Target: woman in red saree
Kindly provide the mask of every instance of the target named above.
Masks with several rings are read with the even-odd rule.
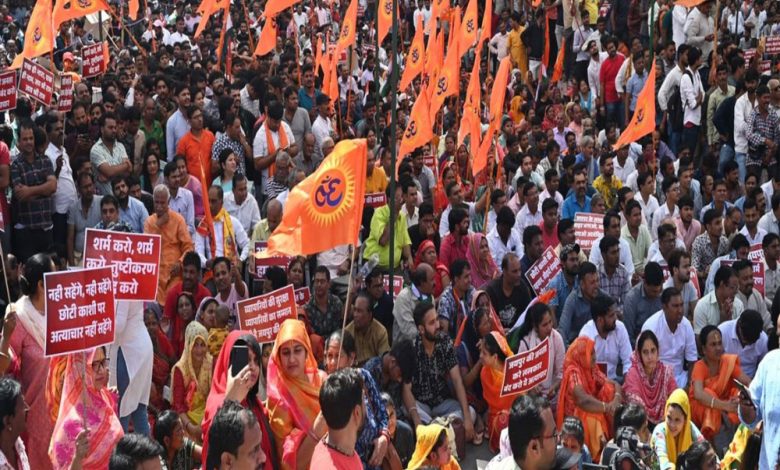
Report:
[[[472,285],[477,289],[483,289],[491,281],[500,274],[491,254],[486,237],[482,233],[478,232],[471,235],[469,240],[466,258],[471,268],[471,277]]]
[[[699,428],[706,439],[711,440],[720,431],[723,424],[734,426],[739,422],[737,411],[739,391],[732,380],[736,379],[748,386],[751,380],[742,372],[737,355],[724,354],[721,331],[716,327],[708,324],[701,330],[699,338],[702,346],[703,358],[694,364],[691,376],[691,384],[689,390],[692,420]],[[724,414],[726,419],[724,424]]]
[[[446,193],[446,187],[451,183],[457,180],[457,176],[454,170],[454,162],[447,159],[441,166],[441,176],[435,190],[434,197],[434,215],[438,217],[447,207],[449,204],[449,200]]]
[[[48,451],[54,469],[70,469],[76,459],[80,458],[80,468],[89,469],[107,468],[112,453],[116,444],[124,434],[117,415],[117,396],[107,389],[108,377],[108,361],[104,348],[100,347],[90,352],[81,352],[67,356],[59,411]],[[84,434],[85,424],[89,434]],[[84,453],[84,444],[87,449]]]
[[[434,243],[430,240],[425,240],[419,245],[415,258],[415,267],[422,263],[426,263],[433,267],[435,272],[433,293],[436,298],[440,296],[445,288],[449,286],[450,280],[449,270],[443,263],[439,262]]]
[[[176,360],[174,349],[160,327],[160,323],[156,314],[151,308],[144,311],[144,322],[150,337],[154,351],[153,362],[152,380],[149,405],[153,406],[158,413],[167,408],[163,396],[163,391],[169,380],[171,367]]]
[[[268,366],[267,379],[267,404],[271,428],[275,437],[277,450],[283,470],[308,470],[315,445],[324,435],[328,428],[320,412],[319,392],[323,377],[318,369],[304,324],[300,320],[287,319],[282,324],[276,338]]]
[[[261,447],[266,456],[266,461],[262,470],[277,470],[280,466],[266,408],[258,398],[258,388],[260,384],[262,350],[256,339],[251,333],[244,331],[232,331],[227,337],[215,362],[214,371],[203,420],[201,425],[204,437],[202,452],[202,456],[204,467],[208,451],[208,430],[215,415],[226,399],[236,400],[244,407],[252,410],[259,422],[262,433]],[[232,354],[235,345],[244,345],[248,348],[249,364],[238,375],[233,381],[229,381]]]
[[[481,344],[480,357],[483,365],[480,375],[483,391],[483,397],[488,405],[488,432],[490,448],[494,453],[499,451],[499,443],[501,431],[508,426],[509,410],[517,395],[500,396],[504,378],[504,361],[513,354],[504,336],[494,330],[484,337]]]
[[[570,346],[564,359],[564,372],[559,397],[557,412],[557,424],[560,430],[565,416],[575,416],[580,419],[585,430],[585,441],[594,458],[594,462],[598,460],[602,449],[602,442],[607,442],[611,437],[611,423],[615,409],[621,402],[621,386],[607,379],[606,375],[596,366],[594,341],[586,337],[579,337]]]

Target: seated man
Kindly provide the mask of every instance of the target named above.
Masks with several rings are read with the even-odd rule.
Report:
[[[718,327],[722,335],[724,353],[738,355],[741,368],[746,375],[753,379],[759,363],[768,352],[768,336],[763,330],[763,320],[757,311],[749,309],[744,311],[737,320],[731,320],[721,323]]]
[[[379,258],[379,267],[387,270],[391,266],[389,258],[390,243],[394,243],[394,255],[393,266],[397,268],[401,265],[402,257],[408,267],[414,266],[411,251],[411,245],[405,216],[400,213],[402,202],[403,189],[414,184],[411,179],[403,178],[395,188],[395,194],[390,194],[390,186],[386,189],[388,202],[392,196],[395,200],[394,209],[396,213],[391,215],[389,203],[376,209],[371,220],[370,234],[365,243],[363,258],[368,259],[375,255]],[[395,225],[394,240],[390,241],[390,223],[391,217],[396,220]]]
[[[352,303],[352,312],[353,320],[344,328],[355,338],[357,366],[361,366],[369,359],[376,356],[380,356],[389,350],[388,334],[384,326],[373,317],[372,299],[367,292],[361,291],[355,297]]]
[[[263,468],[267,457],[262,448],[263,439],[261,427],[254,413],[248,408],[244,408],[236,401],[227,399],[222,405],[214,416],[208,431],[208,449],[205,468],[212,470],[219,470],[233,468]]]
[[[215,287],[217,292],[215,298],[218,304],[226,306],[231,312],[230,320],[231,330],[237,323],[237,302],[248,297],[247,285],[241,280],[241,276],[237,264],[233,263],[229,258],[223,257],[218,257],[213,260],[212,270]]]
[[[323,338],[327,338],[335,331],[341,328],[344,312],[343,302],[337,297],[330,293],[331,282],[330,272],[327,267],[322,266],[318,266],[314,274],[313,293],[309,302],[305,307],[310,322],[313,329],[316,334]]]
[[[411,274],[411,284],[403,288],[395,300],[393,307],[393,344],[405,339],[412,341],[417,337],[417,330],[414,323],[413,312],[417,305],[422,301],[433,302],[433,295],[435,273],[434,269],[426,263],[420,263]]]
[[[219,186],[211,186],[208,191],[209,205],[213,223],[210,227],[205,218],[201,221],[195,235],[195,248],[201,259],[202,264],[209,268],[216,257],[227,257],[240,268],[240,263],[246,260],[252,250],[244,228],[238,219],[230,215],[223,206],[224,194],[223,189]]]
[[[728,266],[721,266],[717,271],[714,278],[715,289],[701,298],[696,305],[693,316],[693,325],[694,333],[698,335],[702,328],[707,325],[717,326],[721,323],[730,319],[737,319],[744,309],[744,306],[741,300],[735,297],[738,287],[738,279],[733,269]]]
[[[558,328],[566,345],[574,341],[582,328],[592,318],[591,309],[592,303],[600,292],[599,287],[599,276],[596,266],[589,262],[585,262],[580,265],[578,274],[579,286],[571,292],[565,302],[561,316]]]
[[[472,312],[469,311],[473,297],[476,291],[471,283],[471,267],[465,259],[455,259],[450,266],[450,273],[452,277],[452,282],[443,292],[439,300],[439,305],[438,312],[442,330],[446,334],[454,339],[458,331],[460,323],[468,318]]]
[[[631,365],[632,348],[625,325],[617,317],[618,308],[614,299],[607,295],[599,294],[593,301],[591,306],[592,318],[581,330],[579,336],[584,336],[592,339],[595,343],[596,360],[597,365],[606,364],[606,376],[611,380],[616,380],[627,372]],[[618,371],[618,363],[622,363],[622,369]]]

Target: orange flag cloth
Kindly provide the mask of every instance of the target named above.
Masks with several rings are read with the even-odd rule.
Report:
[[[457,39],[458,43],[459,56],[462,57],[475,43],[477,39],[478,25],[478,9],[477,0],[470,0],[464,13],[462,19],[459,29],[460,33]]]
[[[618,140],[614,146],[615,150],[636,141],[649,134],[655,129],[656,123],[655,93],[656,73],[656,68],[655,61],[651,61],[653,62],[644,86],[638,95],[636,107],[632,118],[626,129],[622,132]]]
[[[492,37],[492,20],[493,0],[487,0],[483,16],[479,40],[477,48],[478,51],[481,51],[483,41],[489,41]]]
[[[60,25],[65,22],[72,19],[83,17],[89,14],[104,10],[111,10],[106,0],[57,0],[52,15],[53,24],[52,26],[54,31],[58,30]]]
[[[511,59],[508,55],[500,63],[491,92],[490,103],[490,125],[487,133],[483,139],[473,163],[473,172],[475,175],[487,166],[487,155],[490,148],[493,135],[500,127],[500,122],[503,115],[504,105],[511,66]]]
[[[197,13],[201,15],[201,18],[197,28],[194,34],[194,38],[197,39],[202,33],[208,24],[210,17],[221,9],[227,12],[230,4],[230,0],[203,0],[197,10]],[[271,17],[271,15],[266,12],[266,17]]]
[[[325,158],[316,171],[297,185],[290,191],[281,223],[268,239],[268,247],[265,256],[284,255],[307,255],[321,252],[343,244],[357,244],[365,196],[367,156],[367,144],[365,139],[341,140],[329,156]]]
[[[425,63],[425,50],[423,28],[422,20],[420,15],[416,24],[415,33],[409,50],[406,56],[403,73],[400,83],[399,90],[404,91],[421,72],[422,74]]]
[[[429,144],[433,136],[431,121],[429,113],[428,93],[424,86],[423,86],[410,114],[410,119],[405,131],[398,151],[397,166],[399,166],[404,156],[415,149],[423,146]]]
[[[356,0],[352,0],[344,16],[340,29],[339,37],[337,43],[336,56],[339,56],[341,51],[345,50],[354,44],[356,40],[357,19],[358,1]]]
[[[393,0],[380,0],[378,19],[377,26],[378,24],[378,43],[381,45],[383,41],[392,28],[392,18],[393,12],[392,10]],[[397,8],[396,15],[400,17]]]
[[[23,49],[22,53],[17,55],[10,68],[15,69],[19,68],[22,64],[24,58],[31,59],[45,54],[54,49],[52,18],[52,0],[39,0],[35,5],[33,10],[25,32]]]
[[[264,27],[262,28],[260,37],[254,53],[257,56],[262,56],[270,52],[275,48],[278,34],[278,29],[276,17],[267,17]]]
[[[481,122],[479,116],[481,108],[481,84],[479,74],[480,61],[475,60],[473,66],[466,93],[463,112],[463,116],[459,127],[457,141],[458,147],[463,143],[467,135],[471,135],[470,144],[472,149],[476,149],[480,142],[481,130]]]
[[[291,7],[300,2],[302,0],[269,0],[266,4],[263,14],[268,17],[275,16],[286,9]]]
[[[139,0],[130,0],[129,3],[129,9],[128,14],[131,19],[135,21],[136,20],[138,16],[139,6]]]
[[[432,122],[435,122],[436,115],[441,108],[446,98],[458,93],[460,74],[460,57],[457,47],[451,47],[448,52],[442,68],[435,81],[432,83],[433,89],[431,97],[430,118]]]

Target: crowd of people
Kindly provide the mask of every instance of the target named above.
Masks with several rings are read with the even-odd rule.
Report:
[[[780,352],[780,221],[780,58],[773,39],[780,35],[780,3],[768,0],[543,0],[539,1],[399,0],[397,45],[391,33],[380,39],[384,1],[358,0],[357,41],[330,63],[323,59],[338,39],[350,1],[289,2],[273,20],[278,32],[272,52],[255,56],[253,49],[269,24],[265,1],[233,2],[227,18],[202,16],[198,1],[142,2],[138,21],[105,14],[111,53],[103,75],[82,78],[81,49],[101,39],[91,19],[66,20],[55,33],[55,50],[37,60],[75,78],[73,105],[65,113],[22,94],[0,124],[0,177],[5,314],[0,345],[0,469],[359,469],[476,468],[476,457],[489,455],[488,470],[570,469],[598,463],[616,468],[780,469]],[[116,340],[108,346],[65,356],[45,357],[45,274],[82,267],[86,228],[160,235],[161,251],[156,299],[116,301]],[[338,141],[367,139],[365,194],[383,202],[364,205],[359,241],[314,254],[290,256],[282,266],[258,266],[255,254],[281,224],[290,192],[328,158]],[[239,329],[237,302],[288,286],[310,289],[295,316],[281,323],[272,343]],[[444,44],[455,51],[461,86],[430,119],[434,138],[404,154],[396,152],[420,122],[413,106],[436,86]],[[0,64],[10,66],[34,32],[23,31],[33,4],[0,0]],[[544,344],[550,353],[543,382],[523,393],[504,395],[506,360]],[[423,27],[426,65],[403,90],[397,81],[410,61],[415,28]],[[646,114],[655,107],[655,130],[631,142],[620,141],[634,115]],[[494,116],[492,100],[502,60],[512,63],[501,116]],[[561,267],[547,284],[534,284],[529,273],[550,257]],[[575,220],[579,214],[595,214],[603,222],[595,240]],[[640,100],[641,91],[654,83],[654,103]],[[476,26],[485,41],[458,39]],[[324,88],[332,71],[339,96]],[[391,273],[404,279],[398,292],[388,278]],[[485,169],[473,164],[487,148]],[[463,118],[472,107],[481,122]]]

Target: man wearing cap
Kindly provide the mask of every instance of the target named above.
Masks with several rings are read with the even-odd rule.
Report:
[[[312,133],[314,134],[318,148],[320,147],[324,139],[331,136],[332,130],[332,124],[329,117],[330,111],[330,97],[324,94],[321,94],[316,97],[316,105],[317,117],[312,124]]]
[[[282,121],[284,110],[283,105],[277,101],[269,103],[267,117],[255,136],[253,143],[253,152],[255,169],[261,173],[262,183],[255,181],[256,194],[265,195],[268,182],[273,176],[276,170],[276,158],[283,149],[289,156],[294,158],[299,151],[291,129],[288,124]],[[258,203],[262,205],[262,196],[258,198]]]

